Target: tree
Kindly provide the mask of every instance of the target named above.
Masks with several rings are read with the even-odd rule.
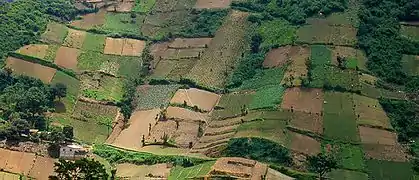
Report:
[[[309,156],[307,159],[308,167],[310,171],[315,172],[319,174],[319,179],[321,180],[325,174],[329,172],[333,169],[337,168],[337,162],[334,158],[329,155],[321,153],[318,154],[314,156]]]
[[[51,89],[52,91],[52,93],[55,99],[55,97],[59,98],[60,101],[62,99],[60,98],[66,97],[67,93],[67,86],[65,84],[59,83],[57,83],[53,85]]]
[[[256,35],[252,36],[251,41],[251,52],[254,53],[258,53],[259,51],[259,47],[262,42],[262,36],[259,34],[254,34]]]
[[[75,180],[79,179],[92,180],[97,180],[108,179],[109,175],[106,172],[106,170],[102,164],[97,161],[84,158],[83,159],[77,160],[73,162],[60,159],[58,163],[55,163],[55,171],[57,174],[57,176],[53,176],[49,178],[54,178],[62,180]]]
[[[72,126],[64,126],[63,129],[63,131],[62,131],[64,135],[64,137],[67,139],[71,139],[69,140],[73,139],[74,135],[73,128]]]

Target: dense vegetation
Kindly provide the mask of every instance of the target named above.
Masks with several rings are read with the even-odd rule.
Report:
[[[12,3],[7,3],[1,6],[0,7],[0,31],[2,32],[0,35],[0,59],[3,59],[8,52],[16,50],[23,45],[28,44],[37,40],[45,29],[48,21],[48,17],[53,17],[62,20],[69,20],[75,17],[78,12],[68,0],[44,0],[40,1],[26,0],[20,0]]]
[[[286,148],[274,142],[261,138],[237,138],[230,140],[224,153],[225,156],[236,157],[243,157],[265,162],[277,164],[288,165],[292,163],[292,160],[290,155],[290,151]]]
[[[20,138],[20,134],[28,134],[30,128],[34,128],[45,129],[45,117],[44,113],[52,109],[54,106],[53,102],[56,96],[65,96],[61,94],[63,93],[56,91],[62,87],[52,87],[44,84],[39,79],[35,79],[27,76],[12,76],[10,70],[0,70],[0,119],[3,119],[0,122],[0,139],[6,138],[9,140]]]
[[[347,6],[347,0],[284,0],[247,0],[245,1],[237,1],[232,3],[232,7],[236,9],[254,12],[258,12],[268,14],[274,17],[281,17],[295,24],[300,24],[304,23],[306,18],[320,14],[328,15],[333,12],[343,11]]]
[[[228,13],[228,11],[226,10],[202,10],[200,11],[192,11],[192,14],[191,25],[185,27],[181,32],[181,36],[192,37],[203,37],[214,36],[216,31],[220,27],[223,22],[224,18]]]

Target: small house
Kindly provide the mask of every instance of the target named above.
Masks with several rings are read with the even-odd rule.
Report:
[[[71,145],[67,145],[60,147],[60,158],[71,160],[81,159],[82,158],[86,157],[88,150],[81,146],[76,144],[69,144]]]

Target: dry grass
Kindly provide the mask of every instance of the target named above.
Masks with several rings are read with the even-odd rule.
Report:
[[[354,94],[354,96],[355,112],[358,118],[357,119],[357,123],[360,124],[374,126],[380,127],[388,129],[392,129],[391,125],[390,120],[381,106],[378,100],[367,97]]]
[[[86,32],[72,29],[69,29],[68,34],[63,44],[65,46],[73,48],[81,49],[83,45],[84,41],[85,38],[87,33]]]
[[[113,38],[107,37],[109,38],[106,38],[105,46],[104,50],[104,54],[121,55],[123,50],[124,41],[123,39]]]
[[[18,52],[18,53],[34,57],[42,59],[44,59],[47,53],[48,47],[50,46],[43,44],[31,44],[23,47],[16,51]]]
[[[178,107],[174,107],[170,106],[167,109],[167,118],[169,119],[173,119],[182,121],[197,122],[206,122],[208,118],[208,115],[203,113],[196,112],[188,109]]]

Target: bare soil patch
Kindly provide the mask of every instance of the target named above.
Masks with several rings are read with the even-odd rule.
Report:
[[[294,180],[294,178],[288,176],[277,171],[273,169],[269,168],[266,175],[266,180]]]
[[[206,122],[208,118],[208,117],[206,114],[193,111],[188,109],[178,107],[174,107],[170,106],[167,109],[167,118],[177,120],[183,121],[198,122]]]
[[[177,38],[167,46],[170,48],[177,49],[181,49],[198,48],[207,48],[210,43],[212,39],[213,38]]]
[[[187,105],[192,107],[196,106],[200,109],[204,110],[205,111],[211,111],[213,108],[218,102],[221,96],[217,94],[210,92],[194,88],[189,88],[191,89],[179,89],[171,100],[170,103],[177,104],[184,104],[185,101]]]
[[[177,55],[177,59],[187,59],[200,58],[202,55],[204,51],[204,49],[200,49],[194,48],[196,49],[179,49]]]
[[[145,41],[138,40],[134,39],[124,39],[124,43],[121,55],[126,56],[141,56],[142,53],[144,49],[146,44]]]
[[[288,55],[291,61],[290,65],[288,66],[283,78],[281,84],[286,84],[292,86],[300,86],[303,78],[307,77],[308,70],[307,67],[306,62],[308,58],[309,60],[310,54],[310,48],[308,47],[295,46],[291,46],[290,51],[289,49]]]
[[[176,144],[176,145],[180,146],[184,148],[189,148],[189,143],[195,144],[198,140],[199,123],[187,122],[179,122],[179,127],[176,131],[172,136],[171,139],[173,139]]]
[[[229,175],[241,178],[258,179],[262,176],[266,174],[268,168],[267,165],[256,161],[243,158],[234,157],[228,158],[223,157],[218,159],[211,169],[210,174],[215,175]]]
[[[9,67],[15,73],[34,77],[39,79],[46,83],[52,82],[51,81],[54,76],[56,72],[56,69],[44,66],[19,59],[11,57],[8,57],[6,61],[6,67]]]
[[[263,67],[267,68],[280,67],[291,61],[289,53],[291,46],[286,46],[284,47],[277,48],[275,49],[271,49],[266,56],[265,59],[263,63]]]
[[[18,53],[34,57],[42,59],[44,59],[47,53],[48,47],[48,45],[42,44],[31,44],[23,47],[16,51],[18,52]]]
[[[366,157],[381,160],[391,161],[404,162],[408,161],[410,157],[403,148],[399,145],[390,145],[370,144],[364,144],[363,147],[364,152],[366,156]]]
[[[358,126],[361,139],[361,142],[365,144],[371,144],[390,145],[394,145],[398,144],[397,141],[397,137],[396,133],[384,130],[366,127],[360,126]]]
[[[3,157],[1,158],[0,159],[0,169],[5,169],[7,162],[7,157],[9,157],[9,156],[11,152],[11,151],[4,149],[0,148],[0,157]]]
[[[161,59],[165,52],[168,48],[169,42],[165,42],[161,43],[158,43],[151,45],[150,49],[150,53],[153,55],[154,59],[151,64],[152,64],[153,69],[154,67],[155,69],[157,65]]]
[[[49,176],[54,174],[54,166],[55,160],[51,158],[47,158],[39,156],[36,159],[35,163],[29,174],[30,177],[32,177],[36,179],[48,179]]]
[[[287,89],[284,95],[281,107],[284,109],[299,111],[310,113],[315,113],[320,114],[322,110],[323,104],[323,100],[324,95],[321,89],[316,89],[296,88],[291,88]]]
[[[168,177],[170,173],[170,169],[167,164],[144,165],[139,166],[137,165],[126,163],[122,163],[124,164],[120,164],[116,165],[117,172],[116,175],[117,177],[133,179],[144,179],[151,176],[151,177],[166,178]]]
[[[77,69],[77,59],[80,54],[80,50],[74,48],[64,47],[63,46],[59,48],[56,54],[56,57],[54,63],[62,67],[75,70]]]
[[[230,6],[231,0],[197,0],[196,5],[195,3],[195,8],[200,9],[204,9],[221,8],[226,8]]]
[[[129,124],[128,128],[124,129],[115,140],[113,143],[116,146],[135,149],[141,148],[142,146],[141,140],[143,135],[147,137],[149,133],[149,127],[150,123],[153,126],[156,122],[156,115],[158,115],[160,111],[160,109],[151,109],[153,110],[142,111],[138,111],[134,112],[128,122]]]
[[[321,152],[321,143],[312,138],[311,137],[296,133],[292,132],[290,132],[291,140],[290,148],[295,151],[309,155],[315,155]]]
[[[118,2],[117,4],[110,6],[107,8],[107,11],[114,12],[118,12],[122,13],[131,12],[132,8],[135,6],[135,2],[133,1],[121,1],[123,2]]]
[[[83,45],[85,37],[86,37],[86,32],[72,29],[69,29],[68,32],[68,34],[63,44],[65,46],[73,48],[81,49]]]
[[[71,21],[71,25],[82,29],[90,29],[97,26],[102,26],[105,22],[105,18],[106,10],[102,9],[101,9],[96,13],[90,13],[83,16],[81,20],[76,20],[72,22]]]
[[[113,38],[107,37],[105,43],[104,54],[110,54],[117,55],[121,55],[123,50],[124,43],[124,39]]]
[[[166,120],[168,121],[157,121],[155,125],[152,128],[151,132],[148,137],[147,136],[146,142],[151,143],[159,142],[163,142],[162,137],[166,134],[170,137],[175,133],[176,129],[176,122],[171,120]]]
[[[315,133],[322,134],[323,132],[323,117],[317,114],[311,114],[304,112],[299,112],[295,111],[292,116],[292,118],[290,122],[290,125],[299,129],[310,131]]]

